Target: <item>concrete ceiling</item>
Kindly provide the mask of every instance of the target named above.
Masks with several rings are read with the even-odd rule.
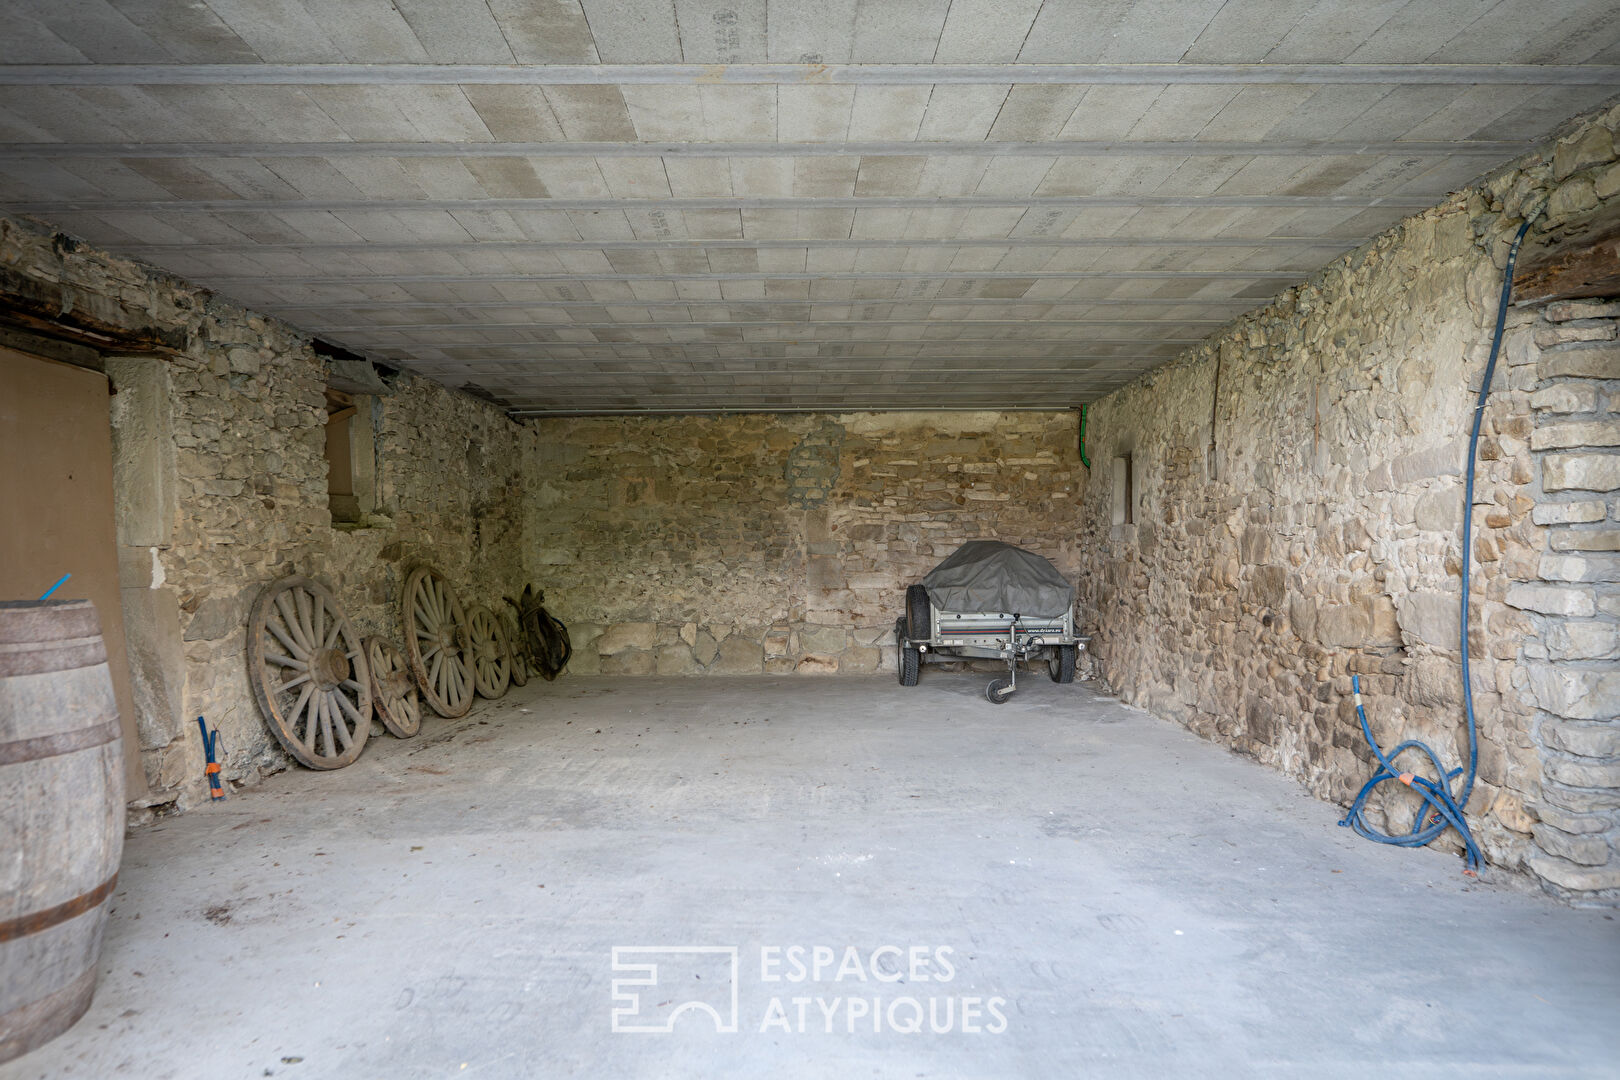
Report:
[[[1408,214],[1527,149],[1565,119],[1620,92],[1620,17],[1595,0],[525,0],[6,0],[0,21],[0,205],[172,271],[355,351],[497,397],[516,413],[1074,406],[1114,389]]]

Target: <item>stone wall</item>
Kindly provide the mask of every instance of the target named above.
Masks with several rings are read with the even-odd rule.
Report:
[[[906,587],[967,539],[997,537],[1041,551],[1068,574],[1076,569],[1074,507],[1083,488],[1075,413],[940,413],[568,419],[539,420],[529,493],[530,575],[547,590],[549,608],[569,625],[576,652],[571,671],[636,674],[868,672],[895,667],[892,628]]]
[[[201,748],[194,717],[202,715],[222,731],[228,780],[247,781],[287,764],[250,695],[245,658],[245,626],[251,601],[266,583],[296,572],[331,586],[357,628],[399,642],[398,589],[418,561],[441,568],[465,600],[495,603],[522,586],[523,464],[532,454],[533,434],[487,403],[406,374],[390,377],[387,393],[358,399],[356,420],[370,456],[356,465],[370,483],[367,512],[359,523],[334,527],[328,503],[325,440],[327,366],[305,335],[273,319],[260,317],[135,262],[115,258],[0,216],[0,263],[9,293],[47,300],[69,323],[93,321],[98,335],[161,350],[124,356],[114,344],[102,349],[111,383],[121,582],[149,807],[186,806],[203,798]]]
[[[1322,797],[1347,804],[1375,766],[1352,711],[1350,675],[1360,674],[1374,733],[1386,749],[1406,737],[1425,740],[1453,765],[1466,763],[1458,625],[1461,517],[1466,435],[1487,354],[1508,241],[1528,210],[1551,196],[1535,237],[1610,213],[1620,180],[1613,143],[1620,109],[1576,125],[1561,142],[1393,229],[1091,409],[1088,447],[1094,470],[1079,526],[1082,602],[1103,674],[1124,698],[1292,774]],[[1467,813],[1490,863],[1533,872],[1551,891],[1593,900],[1620,898],[1620,645],[1617,511],[1620,361],[1612,304],[1575,302],[1511,311],[1506,346],[1486,411],[1473,513],[1476,531],[1469,645],[1480,737],[1479,779]],[[1410,826],[1417,800],[1396,785],[1384,785],[1374,812],[1398,832]],[[1134,479],[1133,523],[1118,524],[1116,471],[1128,456]]]

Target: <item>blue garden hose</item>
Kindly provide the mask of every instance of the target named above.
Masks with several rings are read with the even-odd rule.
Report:
[[[1346,815],[1338,824],[1354,828],[1361,836],[1380,843],[1409,847],[1424,846],[1449,827],[1455,828],[1465,843],[1466,873],[1476,874],[1481,864],[1481,855],[1463,815],[1475,777],[1477,757],[1477,741],[1471,703],[1468,710],[1470,755],[1470,767],[1459,801],[1451,792],[1450,783],[1464,771],[1460,767],[1446,772],[1433,748],[1418,740],[1403,741],[1387,757],[1372,736],[1362,703],[1358,674],[1352,677],[1357,715],[1365,738],[1379,760],[1380,767],[1361,789]],[[1417,815],[1408,834],[1397,835],[1378,831],[1365,818],[1365,801],[1377,785],[1390,780],[1400,780],[1422,796],[1432,813],[1427,809]],[[1444,776],[1444,780],[1438,781],[1410,773],[1397,773],[1391,760],[1409,749],[1418,750],[1427,756],[1436,773]]]
[[[1449,827],[1456,830],[1464,842],[1466,874],[1478,873],[1483,858],[1463,816],[1477,776],[1478,736],[1472,697],[1468,641],[1468,624],[1472,551],[1472,512],[1476,467],[1476,452],[1483,416],[1501,347],[1517,255],[1530,226],[1546,204],[1529,213],[1512,241],[1506,262],[1492,344],[1474,412],[1467,456],[1462,531],[1460,626],[1461,675],[1468,736],[1468,764],[1460,792],[1453,792],[1452,782],[1465,771],[1460,767],[1447,772],[1433,749],[1419,740],[1402,741],[1387,756],[1374,740],[1362,703],[1358,674],[1352,678],[1356,710],[1364,737],[1381,765],[1361,789],[1339,825],[1350,827],[1363,837],[1381,843],[1407,847],[1425,846]],[[1408,834],[1397,835],[1377,830],[1366,820],[1365,800],[1379,784],[1398,779],[1424,798],[1426,806],[1415,818]],[[1426,756],[1440,780],[1397,771],[1392,761],[1406,750],[1418,750]]]

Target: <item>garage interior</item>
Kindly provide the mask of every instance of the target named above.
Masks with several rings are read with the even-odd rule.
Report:
[[[16,0],[0,16],[0,597],[93,600],[105,659],[102,743],[41,742],[38,687],[0,627],[0,1076],[846,1075],[1351,1074],[1388,1065],[1602,1077],[1620,1056],[1620,424],[1620,19],[1596,0],[1188,0],[779,0]],[[990,665],[930,664],[904,687],[906,591],[965,542],[994,538],[1038,553],[1071,583],[1085,647],[1073,685],[1032,662],[1006,705],[985,700]],[[289,734],[273,703],[279,593],[404,672],[332,705],[337,737]],[[467,649],[464,614],[485,612],[521,645],[525,586],[567,627],[572,654],[555,677],[474,689],[413,651]],[[114,868],[73,886],[81,842]],[[387,710],[416,681],[419,731]],[[67,759],[92,767],[92,785],[62,782]]]

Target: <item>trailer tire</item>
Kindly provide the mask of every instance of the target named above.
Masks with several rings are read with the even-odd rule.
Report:
[[[1075,679],[1078,647],[1073,644],[1054,646],[1055,652],[1048,658],[1049,672],[1052,680],[1061,684],[1071,684]]]
[[[902,645],[897,660],[898,677],[900,685],[909,687],[918,685],[921,663],[920,650]]]
[[[926,588],[921,585],[911,585],[906,591],[906,635],[913,641],[922,641],[930,638],[932,633],[930,605]]]
[[[1014,689],[1008,680],[998,679],[990,682],[986,688],[986,697],[993,704],[1004,704],[1012,695]]]

